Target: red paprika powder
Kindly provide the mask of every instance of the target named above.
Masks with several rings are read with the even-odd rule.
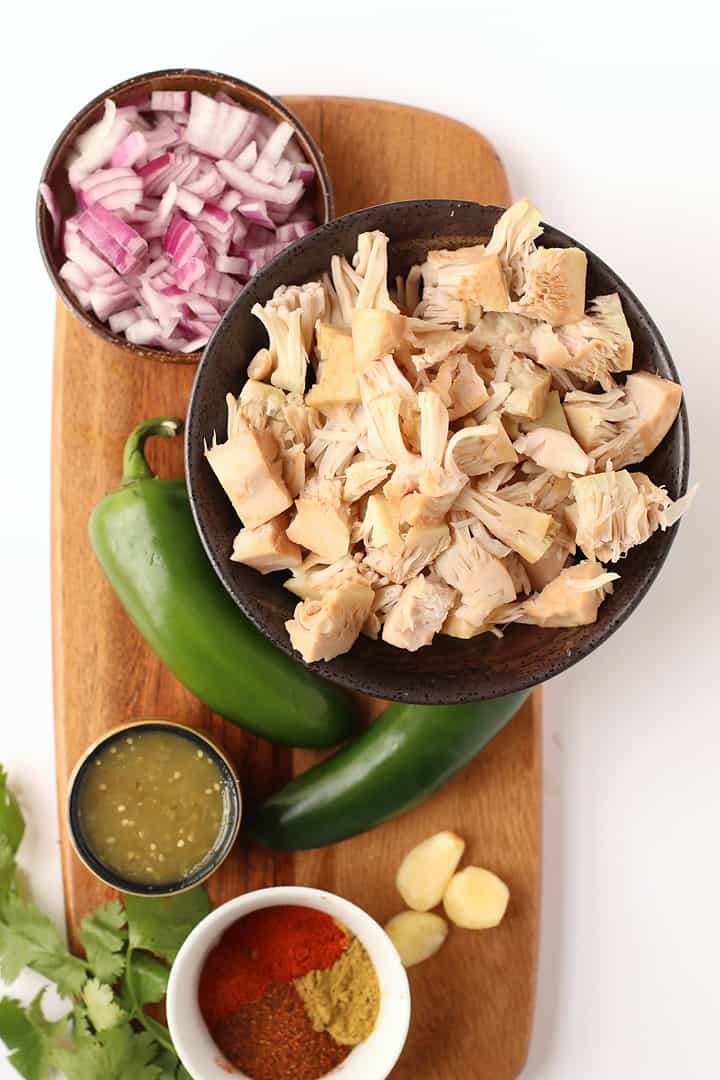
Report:
[[[268,1076],[275,1080],[310,1080],[322,1076],[347,1056],[351,1048],[337,1045],[326,1033],[315,1032],[299,999],[295,1005],[292,982],[311,971],[329,969],[348,946],[349,935],[324,912],[305,907],[284,905],[257,910],[240,919],[227,930],[205,961],[199,984],[199,1006],[211,1034],[230,1062],[260,1080]],[[269,1036],[274,1029],[276,1040]],[[290,995],[282,989],[288,986]]]

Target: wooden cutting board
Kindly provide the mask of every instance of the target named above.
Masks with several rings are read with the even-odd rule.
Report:
[[[480,934],[454,930],[438,957],[410,971],[413,1000],[412,1028],[405,1053],[393,1073],[394,1080],[512,1080],[526,1059],[531,1029],[537,957],[541,842],[540,693],[536,694],[468,769],[422,807],[368,834],[320,851],[279,855],[242,841],[208,886],[216,903],[256,887],[292,883],[324,887],[352,899],[382,922],[402,908],[392,880],[401,856],[414,844],[440,828],[455,829],[468,839],[467,859],[495,870],[509,883],[512,898],[508,914],[500,928]],[[58,305],[55,348],[52,448],[52,575],[55,717],[59,809],[63,818],[69,773],[88,744],[116,724],[138,717],[168,717],[206,729],[228,749],[239,767],[246,800],[267,793],[313,761],[313,753],[288,751],[247,735],[208,711],[165,670],[134,630],[96,564],[87,539],[86,524],[92,506],[119,481],[124,440],[137,421],[155,414],[184,414],[194,372],[193,365],[162,365],[106,344]],[[347,98],[294,97],[286,100],[321,144],[333,180],[338,213],[389,200],[419,197],[472,198],[484,203],[507,204],[510,194],[504,169],[491,145],[473,129],[443,116],[385,102]],[[110,895],[75,858],[63,828],[62,852],[69,935],[83,915]],[[182,475],[181,440],[155,440],[149,456],[160,475]],[[360,705],[368,715],[377,715],[385,704],[367,699]]]

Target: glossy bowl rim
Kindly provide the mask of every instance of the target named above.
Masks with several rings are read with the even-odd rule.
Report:
[[[446,681],[442,691],[434,691],[431,698],[416,698],[401,689],[394,693],[386,686],[379,687],[364,673],[358,676],[334,670],[333,661],[305,665],[312,671],[347,689],[407,704],[453,705],[488,700],[534,687],[568,670],[602,645],[634,612],[657,578],[677,535],[679,522],[662,533],[662,548],[652,566],[633,588],[632,594],[612,619],[585,642],[571,650],[548,671],[515,675],[505,674],[502,684],[475,697],[456,692]],[[184,457],[186,481],[194,521],[205,551],[219,579],[236,604],[270,642],[280,648],[299,663],[304,663],[287,640],[275,640],[252,608],[243,604],[222,560],[216,554],[211,544],[195,490],[196,477],[190,442],[195,433],[193,420],[200,386],[211,361],[215,339],[220,337],[236,306],[241,304],[247,287],[262,288],[263,284],[291,254],[290,248],[279,254],[261,270],[234,300],[211,336],[195,373],[186,415]],[[369,213],[395,213],[400,207],[409,210],[415,207],[442,208],[449,213],[459,208],[478,208],[500,216],[507,208],[465,199],[412,199],[389,202],[353,211],[319,227],[298,242],[304,246],[322,242],[324,235],[340,227],[364,220]],[[681,383],[677,369],[664,338],[646,307],[618,273],[590,248],[550,223],[542,221],[544,232],[584,251],[595,266],[612,278],[622,298],[627,298],[646,323],[655,343],[655,356],[661,356],[675,382]],[[687,492],[690,461],[689,423],[684,393],[676,423],[679,427],[678,472],[678,498]],[[421,664],[423,650],[416,654]],[[294,245],[292,254],[297,255],[298,245]]]
[[[357,936],[370,954],[381,988],[381,1011],[372,1033],[335,1069],[317,1080],[346,1077],[350,1080],[382,1080],[389,1075],[403,1050],[408,1034],[411,1011],[411,991],[406,971],[394,946],[381,924],[357,903],[328,890],[296,884],[265,887],[236,896],[217,907],[195,926],[181,946],[171,970],[166,999],[168,1025],[180,1059],[193,1075],[220,1080],[227,1075],[227,1067],[219,1063],[223,1053],[215,1045],[197,1006],[193,1018],[197,1032],[192,1031],[182,999],[190,994],[196,1003],[195,987],[189,983],[201,969],[199,952],[203,961],[230,925],[253,911],[279,905],[308,906],[336,917]],[[368,1044],[374,1039],[377,1049],[374,1061],[358,1065],[358,1058],[369,1056]],[[202,1050],[199,1035],[206,1035],[213,1049]],[[239,1080],[249,1080],[238,1070],[232,1070]],[[396,1016],[383,1015],[383,1002],[386,1010],[393,1010]],[[376,1067],[370,1072],[366,1071],[368,1063]],[[353,1055],[361,1050],[353,1064]],[[214,1066],[211,1075],[206,1071]]]
[[[243,815],[243,796],[237,770],[227,754],[212,737],[204,732],[178,721],[147,717],[117,725],[91,743],[76,762],[68,781],[65,803],[65,820],[71,844],[76,855],[89,872],[103,884],[129,895],[156,898],[178,895],[204,883],[224,862],[230,854],[238,838]],[[105,745],[121,736],[123,732],[137,729],[139,727],[177,731],[188,740],[203,743],[225,768],[232,781],[232,816],[216,856],[203,873],[188,880],[157,887],[134,882],[105,867],[92,852],[82,837],[77,818],[76,801],[78,794],[78,785],[88,763]]]
[[[170,363],[197,364],[204,350],[199,350],[190,354],[174,352],[157,347],[136,345],[113,331],[92,314],[83,309],[59,276],[46,242],[43,227],[52,228],[49,212],[40,193],[40,184],[47,183],[48,174],[66,148],[66,143],[71,133],[92,109],[100,105],[109,97],[132,89],[151,79],[185,75],[223,81],[234,85],[241,93],[255,95],[270,106],[269,113],[279,112],[290,122],[303,138],[310,153],[309,160],[316,171],[316,180],[322,196],[325,218],[320,227],[333,219],[335,213],[333,188],[323,154],[317,142],[294,112],[278,97],[250,82],[225,73],[203,68],[180,67],[160,69],[131,76],[97,94],[74,114],[54,141],[42,168],[35,203],[35,232],[43,263],[57,295],[67,309],[95,334],[110,344],[118,346],[130,352],[136,357]]]

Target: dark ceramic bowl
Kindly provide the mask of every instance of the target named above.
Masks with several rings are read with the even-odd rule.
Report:
[[[75,852],[90,872],[105,884],[128,894],[143,896],[164,896],[175,895],[202,883],[219,868],[231,851],[239,832],[242,813],[242,797],[238,778],[233,764],[223,751],[204,733],[173,721],[156,719],[134,721],[113,729],[89,747],[77,764],[69,781],[66,811],[68,831]],[[80,795],[85,777],[100,755],[132,733],[158,731],[170,732],[188,740],[207,755],[215,764],[224,782],[223,792],[224,810],[222,830],[214,846],[189,875],[176,881],[162,884],[141,883],[120,874],[98,857],[85,837],[80,810]]]
[[[203,544],[220,579],[237,604],[274,643],[293,656],[284,625],[298,600],[283,588],[281,574],[262,576],[253,569],[228,561],[239,522],[204,457],[203,446],[215,430],[220,441],[226,439],[226,393],[238,394],[246,380],[246,363],[267,340],[261,323],[249,313],[255,302],[265,303],[278,285],[302,283],[326,270],[334,252],[351,257],[361,231],[380,229],[390,236],[390,276],[405,272],[432,248],[453,248],[486,240],[502,210],[463,201],[429,200],[387,204],[352,213],[321,227],[263,269],[231,306],[208,345],[197,372],[190,403],[186,439],[186,468],[194,516]],[[466,641],[438,635],[430,646],[412,654],[362,636],[349,653],[312,667],[336,683],[382,698],[431,704],[467,702],[492,698],[539,684],[573,665],[607,639],[634,610],[658,574],[675,536],[677,525],[665,532],[656,532],[647,543],[633,549],[620,565],[621,579],[602,606],[596,624],[565,630],[516,625],[509,627],[501,640],[488,634]],[[664,340],[644,307],[616,273],[585,247],[588,258],[588,297],[619,291],[635,344],[635,368],[654,371],[677,382],[678,376]],[[663,443],[641,467],[675,499],[686,490],[689,456],[688,422],[685,407]],[[572,238],[547,224],[540,243],[561,248],[577,244]]]
[[[165,70],[134,76],[100,93],[74,116],[53,145],[39,181],[48,184],[56,196],[63,219],[74,211],[76,198],[69,184],[66,166],[67,157],[78,136],[102,117],[105,99],[111,98],[120,106],[156,90],[197,90],[207,94],[225,93],[244,106],[267,115],[276,121],[288,120],[294,127],[298,144],[306,159],[315,168],[315,180],[309,190],[314,202],[315,217],[320,224],[330,220],[334,213],[332,187],[321,151],[300,121],[281,101],[255,86],[225,74],[189,68]],[[172,352],[157,347],[133,345],[121,334],[116,334],[91,311],[84,310],[58,273],[66,258],[59,243],[54,243],[52,218],[39,194],[36,203],[36,232],[46,269],[61,300],[84,324],[108,342],[122,347],[137,355],[167,361],[197,363],[200,353],[187,354]]]

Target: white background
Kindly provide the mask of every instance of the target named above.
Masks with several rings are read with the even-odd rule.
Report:
[[[534,1042],[524,1076],[533,1080],[699,1080],[718,1075],[717,1025],[720,1018],[720,822],[718,672],[718,541],[717,454],[720,423],[719,112],[716,42],[701,4],[528,2],[403,4],[366,0],[304,5],[273,2],[54,4],[14,4],[12,23],[5,23],[2,198],[3,424],[1,545],[3,702],[0,755],[29,815],[23,861],[40,904],[62,917],[53,765],[48,554],[49,458],[53,295],[34,244],[34,188],[47,150],[70,116],[96,92],[133,73],[183,64],[228,71],[277,92],[333,93],[387,98],[444,112],[476,126],[493,140],[507,166],[514,195],[530,194],[548,220],[581,239],[618,270],[647,305],[668,340],[685,386],[693,438],[692,476],[704,485],[656,586],[627,625],[591,658],[547,686],[545,697],[545,870],[542,951]],[[17,1075],[0,1060],[0,1077]]]

